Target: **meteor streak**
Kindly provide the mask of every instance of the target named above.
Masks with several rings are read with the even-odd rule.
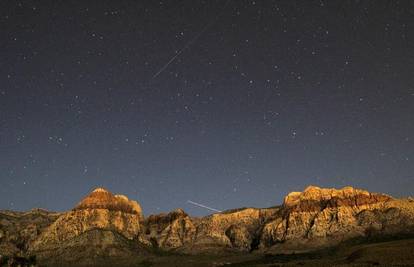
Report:
[[[229,4],[230,0],[228,0],[223,7],[221,11],[218,15],[208,22],[202,30],[189,41],[187,42],[183,48],[182,48],[166,63],[153,75],[152,80],[153,80],[159,76],[171,63],[175,61],[177,57],[178,57],[194,43],[197,39],[215,23],[221,15],[227,6]]]
[[[203,208],[213,211],[218,212],[222,212],[221,210],[215,209],[204,205],[196,202],[194,202],[190,200],[188,200],[187,203]]]

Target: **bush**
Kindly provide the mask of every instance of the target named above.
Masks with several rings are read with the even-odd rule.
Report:
[[[0,255],[0,266],[7,266],[9,259],[9,257],[7,256]]]

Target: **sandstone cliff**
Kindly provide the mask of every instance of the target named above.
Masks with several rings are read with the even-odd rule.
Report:
[[[151,244],[156,247],[159,247],[167,249],[172,249],[190,245],[192,244],[196,231],[196,229],[193,220],[181,209],[177,209],[167,214],[163,214],[153,215],[149,216],[145,221],[146,233],[146,238],[150,240]]]
[[[204,248],[225,247],[243,251],[249,251],[256,248],[257,244],[257,238],[261,231],[261,227],[264,222],[270,218],[272,218],[278,210],[278,208],[261,209],[251,208],[242,208],[244,209],[232,210],[215,214],[202,218],[197,225],[196,236],[195,234],[193,245],[195,250]]]
[[[311,185],[302,192],[293,192],[286,196],[279,216],[264,225],[260,245],[262,249],[275,246],[276,250],[316,248],[320,246],[331,246],[352,238],[363,237],[374,234],[380,235],[413,232],[414,228],[414,204],[408,200],[396,199],[384,194],[372,193],[350,187],[339,189],[323,189]]]
[[[151,215],[145,221],[147,237],[158,247],[169,250],[176,249],[190,253],[196,253],[204,251],[208,251],[228,249],[247,251],[251,250],[260,229],[261,224],[278,209],[262,209],[246,208],[244,209],[235,210],[214,214],[201,218],[190,218],[183,210],[178,209],[168,214]]]
[[[39,209],[33,209],[33,210],[26,212],[0,211],[0,254],[7,255],[12,255],[16,254],[18,255],[27,250],[38,237],[42,231],[43,231],[58,218],[61,214]]]
[[[138,215],[143,220],[142,210],[140,206],[136,201],[130,200],[126,196],[122,195],[114,195],[108,191],[102,188],[97,188],[81,201],[73,210],[101,209],[105,209],[111,211],[119,211],[125,213],[134,214]]]
[[[414,201],[410,199],[397,199],[387,195],[347,187],[340,189],[329,189],[310,186],[302,192],[292,192],[286,196],[282,205],[271,208],[245,208],[227,211],[200,218],[192,218],[182,210],[178,209],[166,214],[151,215],[144,219],[140,205],[135,201],[130,200],[125,196],[113,194],[102,188],[96,189],[76,205],[73,210],[63,213],[52,213],[41,210],[35,210],[24,213],[6,211],[0,212],[0,255],[25,255],[35,254],[41,259],[48,259],[57,264],[54,258],[64,254],[73,261],[92,255],[140,255],[152,249],[175,251],[194,254],[206,252],[210,253],[237,252],[279,253],[310,250],[333,245],[355,238],[365,238],[385,235],[414,234]]]
[[[292,192],[285,197],[283,205],[279,207],[264,209],[247,208],[223,212],[200,218],[191,218],[180,209],[169,214],[151,215],[146,221],[146,233],[153,243],[164,249],[177,249],[192,253],[228,249],[243,251],[259,250],[269,252],[300,251],[335,245],[343,241],[355,238],[362,238],[374,235],[389,235],[414,233],[414,203],[408,199],[395,199],[390,196],[347,187],[340,189],[329,189],[310,186],[302,192]]]
[[[42,233],[31,246],[30,250],[34,252],[57,249],[64,242],[66,242],[80,235],[85,232],[95,229],[108,230],[118,233],[128,239],[133,239],[138,238],[141,231],[141,223],[143,219],[141,208],[137,202],[129,200],[126,196],[115,195],[99,187],[84,199],[72,210],[63,214],[44,231]]]

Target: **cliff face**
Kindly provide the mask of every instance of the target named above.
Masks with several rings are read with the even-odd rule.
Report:
[[[23,251],[26,251],[46,228],[54,222],[61,214],[38,209],[33,209],[33,210],[26,212],[0,211],[0,254],[9,255],[19,254]]]
[[[81,258],[92,252],[115,255],[135,255],[152,247],[189,253],[235,251],[250,251],[283,253],[289,251],[300,251],[335,245],[343,241],[357,237],[363,238],[372,236],[414,233],[414,201],[410,199],[396,199],[384,194],[373,193],[349,187],[338,189],[327,189],[311,186],[300,192],[292,192],[286,196],[282,205],[277,207],[264,209],[248,208],[227,211],[200,218],[193,218],[180,209],[175,210],[167,214],[152,215],[144,219],[140,205],[135,201],[130,200],[125,196],[113,194],[101,188],[96,189],[81,201],[73,210],[63,213],[52,213],[40,210],[23,213],[6,211],[0,212],[0,254],[7,255],[31,253],[43,258],[52,258],[58,255],[77,255]],[[76,262],[76,257],[70,258]]]
[[[354,237],[364,237],[374,234],[395,234],[401,232],[410,232],[414,230],[413,226],[414,204],[407,200],[399,200],[383,194],[372,193],[350,187],[339,189],[322,189],[318,187],[310,186],[302,192],[293,192],[286,196],[279,216],[264,225],[261,237],[260,248],[266,248],[274,246],[279,249],[289,248],[313,247],[333,245]]]
[[[130,200],[126,196],[122,195],[114,195],[108,191],[102,188],[97,188],[81,201],[73,210],[77,211],[80,210],[88,210],[105,209],[111,211],[119,211],[123,213],[131,214],[135,214],[140,217],[141,221],[143,219],[142,210],[140,206],[136,201]]]
[[[172,249],[190,245],[192,244],[196,232],[196,228],[192,220],[182,209],[178,209],[166,214],[151,215],[146,219],[144,224],[146,229],[145,234],[145,238],[150,241],[151,245],[157,247],[168,249]]]
[[[63,214],[44,231],[36,240],[30,248],[30,250],[35,251],[52,250],[58,248],[62,243],[74,238],[88,231],[95,229],[108,230],[116,232],[128,239],[138,238],[141,231],[141,224],[143,217],[141,209],[138,203],[130,200],[124,196],[115,195],[99,187],[79,203],[73,210]]]
[[[261,226],[267,219],[272,217],[277,212],[277,208],[264,209],[246,208],[244,209],[234,210],[211,215],[201,219],[197,225],[196,235],[194,238],[194,245],[195,249],[206,246],[211,248],[218,247],[225,247],[243,251],[249,251],[255,248],[257,241],[257,236],[260,234]]]
[[[367,206],[392,200],[393,198],[384,194],[370,193],[368,191],[357,189],[350,187],[345,187],[341,189],[333,189],[321,188],[314,186],[309,186],[302,192],[294,192],[290,193],[285,197],[283,205],[285,209],[289,209],[290,211],[307,212],[313,212],[322,210],[326,208],[355,207],[369,207]]]
[[[277,209],[259,209],[247,208],[215,214],[201,218],[190,218],[183,210],[179,209],[167,214],[151,215],[145,220],[146,234],[146,238],[158,247],[169,250],[172,249],[178,249],[190,253],[196,253],[208,250],[209,251],[228,249],[250,251],[261,228],[261,226],[264,220],[274,214]]]
[[[191,218],[181,210],[165,215],[150,216],[146,221],[148,237],[156,241],[157,246],[166,249],[179,249],[186,252],[195,253],[207,250],[211,251],[226,249],[243,251],[260,250],[271,252],[294,251],[305,250],[334,245],[352,238],[367,237],[374,235],[389,235],[403,233],[414,233],[414,203],[410,200],[395,199],[390,196],[347,187],[340,189],[328,189],[311,186],[300,192],[292,192],[285,197],[283,205],[279,207],[266,209],[258,209],[250,208],[235,210],[214,214],[201,218]]]

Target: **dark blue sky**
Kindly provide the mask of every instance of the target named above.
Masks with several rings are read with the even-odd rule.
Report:
[[[414,3],[410,1],[91,1],[6,1],[0,2],[0,209],[24,210],[37,207],[60,211],[70,209],[94,187],[103,186],[115,193],[121,193],[139,201],[147,215],[180,207],[193,215],[203,215],[209,212],[186,203],[188,199],[220,210],[245,206],[265,207],[279,204],[287,192],[301,190],[309,184],[331,187],[353,186],[400,196],[414,194]]]

